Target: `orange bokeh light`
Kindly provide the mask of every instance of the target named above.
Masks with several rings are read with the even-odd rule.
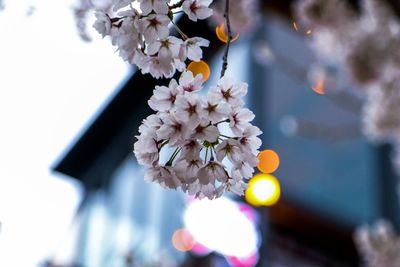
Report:
[[[221,42],[227,43],[228,41],[228,35],[225,30],[225,26],[224,23],[223,23],[218,26],[217,25],[215,32],[216,30],[216,35]],[[239,34],[235,34],[237,35],[233,36],[231,42],[232,42],[236,41],[239,37]]]
[[[208,80],[210,76],[211,72],[209,65],[204,61],[201,60],[197,62],[194,61],[189,64],[187,68],[187,70],[191,71],[192,72],[194,77],[199,74],[202,74],[203,80],[204,81]]]
[[[324,83],[325,83],[323,79],[320,79],[316,84],[316,85],[311,87],[311,88],[314,92],[318,94],[323,95],[325,94],[325,88]]]
[[[275,151],[271,150],[262,150],[258,155],[259,162],[257,166],[257,167],[261,172],[266,173],[272,173],[278,169],[280,162],[279,156],[278,155]]]
[[[189,251],[194,247],[195,243],[194,239],[190,233],[187,230],[183,229],[177,229],[172,236],[172,243],[176,250],[183,252]]]

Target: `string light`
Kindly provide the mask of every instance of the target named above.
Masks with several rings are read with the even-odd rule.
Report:
[[[271,173],[275,172],[278,168],[280,163],[280,160],[278,155],[275,151],[271,150],[262,150],[258,155],[259,162],[257,166],[258,169],[263,173]]]
[[[280,197],[280,185],[277,179],[273,176],[269,174],[258,174],[249,181],[249,185],[245,193],[245,198],[248,203],[254,206],[270,206],[276,204]]]
[[[211,72],[209,65],[205,62],[205,61],[201,60],[197,62],[194,61],[189,64],[187,68],[187,70],[192,72],[194,77],[198,74],[202,74],[203,78],[203,81],[207,81],[209,79]]]

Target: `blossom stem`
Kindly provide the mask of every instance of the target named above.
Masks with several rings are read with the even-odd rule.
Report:
[[[165,140],[161,145],[159,149],[160,152],[162,148],[167,144],[168,144],[169,140]]]
[[[171,21],[174,27],[181,36],[183,40],[187,40],[188,38],[189,37],[185,34],[183,32],[171,19]]]
[[[231,121],[228,119],[225,120],[223,120],[218,122],[214,124],[216,126],[220,124],[220,123],[229,122]]]
[[[225,51],[223,58],[223,62],[221,71],[220,78],[222,78],[225,74],[228,64],[228,57],[230,45],[232,39],[232,35],[230,22],[229,15],[229,0],[226,0],[225,5],[225,11],[224,15],[226,23],[227,29],[228,38],[227,41]]]
[[[169,166],[171,166],[174,160],[181,150],[183,148],[176,148],[171,157],[167,163],[166,165]]]
[[[204,163],[206,163],[207,162],[208,150],[210,148],[207,147],[206,149]]]
[[[213,147],[211,147],[210,150],[210,161],[213,161],[214,159],[214,153],[215,153],[216,154]],[[213,150],[214,152],[213,154]]]
[[[236,137],[225,136],[227,135],[220,134],[220,136],[231,139],[234,139]]]

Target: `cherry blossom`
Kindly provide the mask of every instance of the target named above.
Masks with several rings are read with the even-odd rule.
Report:
[[[188,72],[184,72],[179,79],[179,84],[181,89],[185,92],[193,92],[201,90],[203,81],[202,75],[200,74],[196,75],[196,77],[193,77],[193,73],[189,71]]]
[[[187,0],[183,2],[182,7],[183,11],[186,13],[191,20],[196,21],[199,19],[202,20],[207,18],[210,17],[213,13],[212,8],[211,10],[208,6],[212,3],[212,0]]]
[[[250,124],[249,122],[253,120],[255,116],[253,112],[246,108],[235,107],[230,114],[229,118],[230,122],[230,126],[233,132],[238,135],[242,134],[247,127],[251,125]]]
[[[168,7],[167,2],[169,2],[170,1],[160,0],[138,0],[139,4],[140,2],[140,7],[143,15],[148,15],[150,12],[154,10],[157,14],[167,14],[169,10]]]
[[[169,110],[174,106],[176,99],[176,98],[179,93],[178,89],[178,83],[173,78],[170,82],[168,87],[164,86],[156,86],[152,96],[148,102],[149,106],[155,111],[159,111],[164,112]]]
[[[203,38],[199,37],[194,37],[186,40],[185,41],[182,47],[180,56],[183,60],[187,58],[188,58],[193,61],[199,61],[202,57],[202,52],[201,47],[208,47],[209,45],[209,41]]]
[[[133,147],[137,162],[145,167],[145,181],[160,183],[163,188],[180,189],[188,194],[198,198],[206,197],[210,199],[219,197],[226,191],[242,195],[258,161],[257,156],[261,141],[258,137],[262,132],[250,123],[255,115],[244,106],[243,98],[246,94],[248,85],[244,83],[238,83],[222,73],[216,85],[209,87],[208,92],[204,92],[203,78],[201,74],[194,76],[192,72],[186,70],[186,61],[201,61],[203,56],[203,49],[209,46],[210,42],[202,37],[187,35],[174,22],[174,15],[181,12],[194,21],[205,19],[214,14],[210,6],[214,0],[183,0],[172,3],[168,0],[112,0],[107,8],[97,8],[96,20],[93,26],[103,37],[109,36],[112,44],[116,46],[120,57],[131,64],[136,65],[143,74],[149,74],[155,78],[172,78],[177,71],[182,72],[178,80],[171,79],[168,86],[161,85],[155,87],[148,104],[155,113],[146,118],[141,125]],[[171,36],[170,27],[174,26],[179,36]],[[227,55],[224,59],[224,71],[227,68]],[[169,154],[169,159],[165,161],[164,154]]]
[[[201,60],[203,54],[202,47],[209,47],[209,41],[203,38],[195,36],[189,36],[181,31],[174,21],[174,14],[180,13],[176,11],[187,11],[190,18],[203,19],[211,15],[213,11],[208,7],[213,0],[184,0],[169,6],[170,0],[116,0],[110,2],[107,7],[101,6],[94,3],[84,9],[86,14],[90,8],[97,10],[95,14],[96,18],[93,27],[104,37],[109,36],[112,44],[116,46],[120,57],[131,64],[135,65],[140,69],[143,74],[149,74],[156,78],[170,78],[174,75],[176,71],[184,72],[186,68],[186,60],[198,61]],[[171,36],[169,27],[173,25],[180,32],[180,36]],[[136,1],[139,5],[133,5]]]
[[[178,82],[173,78],[168,86],[156,86],[154,94],[149,101],[149,105],[156,113],[148,117],[139,128],[139,134],[134,145],[134,152],[139,164],[146,166],[146,180],[159,183],[166,188],[180,189],[188,194],[198,198],[206,197],[210,199],[219,197],[226,191],[242,195],[247,186],[247,180],[251,177],[258,162],[257,156],[261,141],[257,136],[262,132],[250,123],[254,116],[253,112],[241,106],[244,102],[238,97],[244,95],[247,88],[247,84],[237,83],[229,78],[223,77],[218,82],[219,86],[229,84],[233,98],[217,97],[210,92],[217,87],[213,85],[206,96],[200,93],[205,89],[200,75],[195,77],[189,72],[183,72]],[[160,154],[164,148],[173,151],[165,165],[160,163]],[[231,131],[225,132],[226,127],[218,127],[224,123]]]
[[[243,102],[242,97],[247,94],[247,84],[244,83],[236,84],[232,81],[234,80],[229,77],[226,76],[224,77],[218,81],[217,86],[213,86],[210,90],[210,96],[216,100],[217,101],[224,101],[233,106],[242,106]]]
[[[93,26],[102,36],[103,38],[107,35],[110,35],[112,24],[112,23],[108,15],[105,13],[101,11],[99,11],[95,13],[95,15],[97,19]]]

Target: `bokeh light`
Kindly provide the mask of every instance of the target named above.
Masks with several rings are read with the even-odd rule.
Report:
[[[224,197],[213,200],[206,199],[194,201],[186,208],[184,215],[184,221],[185,227],[193,237],[197,244],[200,244],[212,251],[219,253],[225,256],[233,256],[241,258],[246,258],[258,252],[258,247],[260,243],[260,236],[255,223],[248,218],[241,210],[239,205],[236,202]]]
[[[318,94],[323,95],[325,94],[325,85],[324,85],[325,83],[323,79],[319,79],[315,85],[311,87],[314,92]]]
[[[175,249],[177,249],[179,251],[184,252],[189,251],[194,247],[195,243],[194,239],[190,233],[185,229],[177,229],[172,236],[172,243]]]
[[[254,206],[270,206],[275,204],[279,200],[280,196],[280,185],[277,179],[273,176],[269,174],[258,174],[249,181],[249,185],[245,193],[245,198],[248,203]]]
[[[215,32],[216,30],[216,35],[221,42],[227,43],[228,41],[228,35],[225,29],[225,27],[224,23],[223,23],[218,26],[217,25]],[[239,38],[239,34],[237,34],[232,37],[231,43],[234,42]]]
[[[191,71],[193,74],[193,76],[195,76],[202,73],[203,81],[207,81],[209,79],[211,71],[209,65],[204,61],[201,60],[197,62],[194,61],[189,64],[187,68],[187,70]]]
[[[278,169],[280,162],[279,156],[278,155],[275,151],[271,150],[263,150],[258,154],[258,158],[259,162],[257,166],[257,167],[261,172],[266,173],[272,173]]]

